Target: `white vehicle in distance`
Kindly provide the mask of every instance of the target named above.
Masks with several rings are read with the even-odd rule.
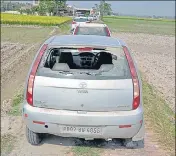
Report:
[[[88,18],[89,21],[93,21],[94,19],[92,15],[89,15]]]
[[[106,36],[110,37],[111,35],[111,33],[107,25],[106,24],[96,23],[91,23],[85,24],[86,23],[77,25],[73,32],[73,35],[95,35],[102,36]]]
[[[78,24],[83,23],[89,23],[90,22],[87,17],[75,17],[72,22],[72,26],[71,30],[73,31],[76,27]]]

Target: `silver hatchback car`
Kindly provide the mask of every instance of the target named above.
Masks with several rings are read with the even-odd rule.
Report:
[[[103,36],[85,35],[65,35],[61,36],[54,36],[45,41],[38,51],[35,57],[27,77],[24,98],[22,115],[26,124],[26,134],[29,144],[36,145],[40,143],[44,134],[52,134],[64,137],[71,137],[82,138],[89,140],[98,138],[108,140],[119,138],[124,139],[124,145],[129,148],[133,148],[139,145],[144,145],[144,124],[142,94],[142,85],[137,66],[127,45],[122,41],[116,38]]]

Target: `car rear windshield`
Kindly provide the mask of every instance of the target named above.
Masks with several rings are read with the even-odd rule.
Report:
[[[77,30],[78,31],[74,34],[79,35],[92,35],[107,36],[108,35],[105,27],[78,27]]]
[[[52,48],[44,54],[40,63],[37,73],[37,75],[41,76],[52,77],[66,78],[75,79],[127,79],[131,78],[130,72],[127,60],[122,48],[108,48],[104,49],[96,48],[84,49],[86,48],[61,47],[63,48]]]
[[[87,18],[77,18],[79,19],[74,19],[75,22],[86,22],[87,20]]]

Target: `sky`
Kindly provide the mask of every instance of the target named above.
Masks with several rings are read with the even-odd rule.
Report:
[[[112,11],[118,13],[136,15],[141,16],[145,15],[152,16],[154,15],[159,16],[175,16],[175,1],[106,1],[106,2],[111,4]],[[93,7],[95,3],[99,4],[101,2],[99,1],[67,1],[67,4],[72,5],[79,8],[83,7],[84,8],[89,8]]]
[[[113,1],[107,0],[106,2],[111,4],[111,9],[112,7],[113,12],[117,13],[135,15],[141,16],[145,15],[150,16],[156,15],[154,16],[175,16],[175,1],[168,0],[162,1],[141,1],[143,0],[133,1]],[[67,0],[67,4],[71,5],[75,5],[75,7],[82,8],[90,8],[94,6],[94,4],[98,4],[101,2],[99,1],[92,1],[94,0],[86,1],[82,0],[78,1],[69,1]],[[32,2],[32,0],[30,1],[22,1],[25,2]]]

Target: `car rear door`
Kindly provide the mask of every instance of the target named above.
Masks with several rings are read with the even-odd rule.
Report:
[[[57,109],[66,110],[72,110],[95,111],[115,111],[132,110],[134,101],[134,86],[133,77],[123,78],[103,79],[93,78],[95,79],[69,78],[69,76],[62,77],[52,76],[52,74],[47,74],[47,69],[41,72],[40,73],[40,67],[35,77],[33,89],[33,105],[36,107],[40,107]],[[121,66],[120,60],[115,68],[118,68],[117,76],[121,72],[124,65]],[[115,53],[122,53],[123,49],[119,48]],[[123,61],[127,57],[117,54],[119,55],[119,59],[123,57]]]

